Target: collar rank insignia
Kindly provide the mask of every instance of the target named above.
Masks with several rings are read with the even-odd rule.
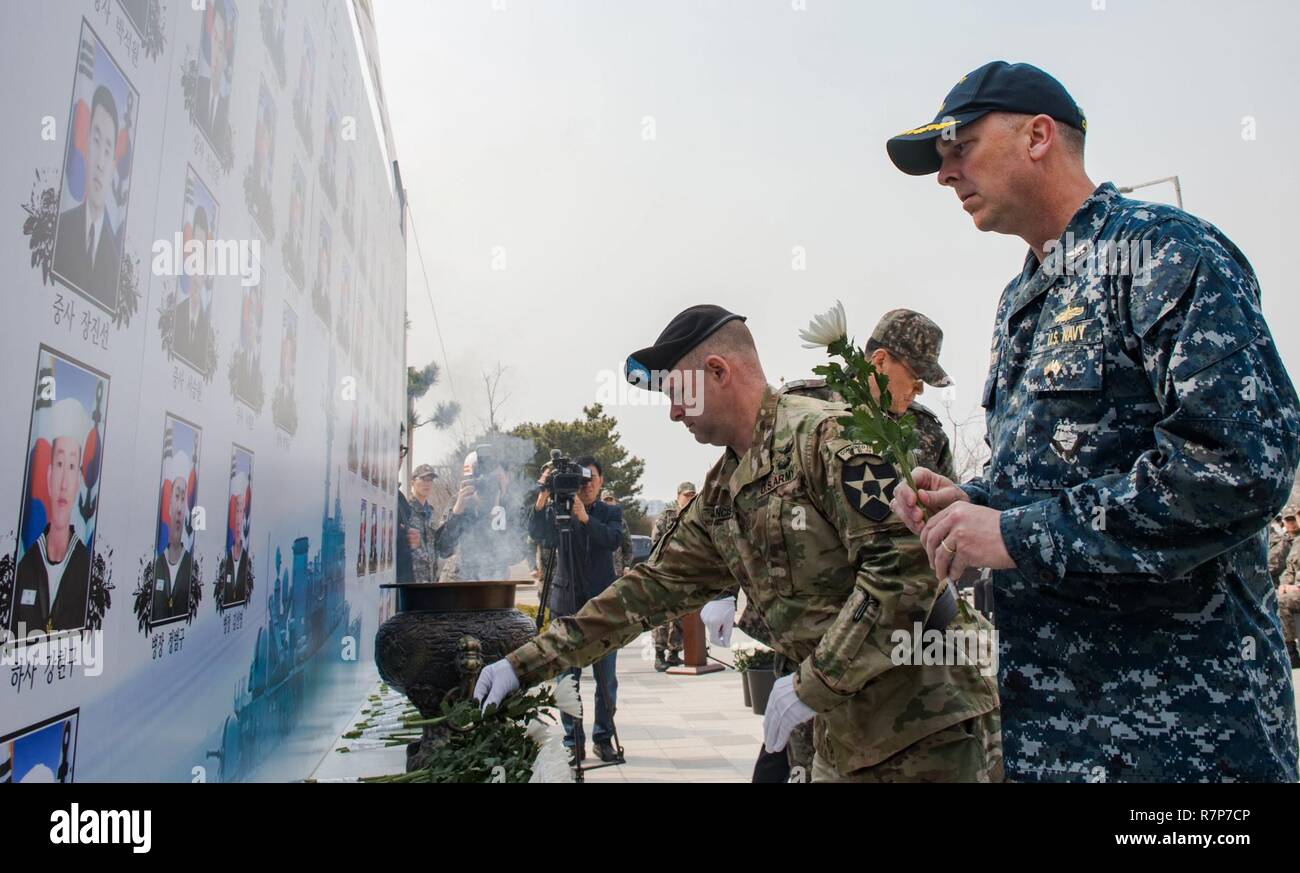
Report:
[[[841,469],[842,485],[850,506],[861,515],[874,522],[883,522],[891,513],[889,502],[892,498],[899,476],[892,464],[877,455],[860,455],[845,463]]]

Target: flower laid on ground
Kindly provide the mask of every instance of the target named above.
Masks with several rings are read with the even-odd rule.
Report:
[[[916,491],[912,475],[914,454],[919,442],[914,418],[910,412],[896,418],[889,411],[893,400],[888,388],[888,377],[878,371],[861,349],[848,337],[846,316],[842,303],[838,301],[834,307],[811,321],[808,328],[798,333],[806,348],[825,347],[828,355],[841,357],[843,364],[835,361],[812,368],[813,372],[825,378],[828,386],[839,394],[850,407],[850,414],[838,418],[846,438],[873,446],[876,451],[896,466],[910,488]]]
[[[481,712],[476,700],[444,700],[438,717],[405,719],[403,726],[406,730],[440,726],[448,730],[445,743],[432,752],[421,769],[399,774],[362,779],[366,782],[463,783],[501,782],[527,782],[533,779],[535,762],[548,740],[543,741],[537,726],[555,718],[549,710],[560,707],[555,695],[550,689],[539,689],[529,693],[516,693]],[[575,686],[564,691],[568,706],[567,694],[577,696]],[[557,693],[564,683],[557,683]]]

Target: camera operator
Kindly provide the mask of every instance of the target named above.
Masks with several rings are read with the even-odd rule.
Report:
[[[613,555],[622,542],[624,524],[621,506],[598,501],[603,482],[603,468],[592,456],[584,456],[574,462],[585,471],[581,486],[572,497],[570,555],[566,555],[562,540],[557,533],[557,504],[563,497],[555,498],[550,483],[555,470],[548,465],[539,481],[540,488],[529,523],[530,536],[544,548],[558,544],[552,580],[547,605],[554,616],[572,615],[584,606],[588,600],[605,590],[616,578]],[[616,760],[618,756],[611,742],[614,731],[613,717],[617,694],[616,649],[591,664],[597,686],[595,724],[592,735],[595,753],[604,762]],[[581,722],[562,714],[565,736],[564,743],[577,763],[584,759],[585,753]],[[569,671],[576,681],[580,678],[581,669]],[[570,560],[577,578],[570,578]]]

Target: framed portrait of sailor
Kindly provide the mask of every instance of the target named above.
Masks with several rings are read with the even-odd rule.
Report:
[[[378,511],[377,503],[372,502],[371,507],[370,523],[369,566],[369,573],[375,573],[377,570],[377,563]]]
[[[366,533],[367,511],[367,500],[361,497],[360,504],[360,514],[359,537],[357,553],[358,559],[357,561],[356,572],[358,579],[366,574]]]
[[[191,588],[200,582],[195,569],[193,513],[197,502],[197,489],[201,444],[201,431],[199,426],[168,413],[165,417],[158,504],[157,530],[151,589],[150,627],[190,618]]]
[[[296,403],[296,368],[298,345],[298,318],[293,309],[286,304],[283,311],[281,336],[279,378],[272,407],[272,416],[274,424],[289,435],[296,433],[297,420]]]
[[[272,59],[281,87],[286,83],[286,56],[285,49],[287,26],[287,0],[260,0],[259,16],[263,41]]]
[[[295,157],[291,177],[287,232],[281,241],[281,248],[285,270],[293,281],[296,290],[301,291],[303,287],[305,267],[303,248],[303,236],[305,224],[306,200],[306,180],[300,163]]]
[[[100,501],[101,471],[109,395],[108,376],[42,345],[39,351],[29,431],[13,584],[7,627],[14,640],[22,641],[37,633],[52,634],[78,631],[87,626],[92,588],[92,567]]]
[[[201,130],[217,154],[229,153],[231,133],[229,125],[231,85],[235,66],[234,61],[238,12],[232,0],[206,0],[200,16],[199,51],[197,77],[194,88],[191,112],[192,121]]]
[[[71,783],[75,781],[76,750],[80,711],[73,709],[0,738],[0,784],[9,783]]]
[[[211,314],[213,279],[217,265],[209,262],[209,254],[214,254],[217,248],[209,243],[218,238],[219,206],[211,192],[191,166],[187,168],[185,195],[182,210],[182,268],[176,280],[176,292],[172,312],[170,353],[201,373],[208,373],[215,364],[213,344],[215,338]]]
[[[223,607],[228,608],[246,603],[252,588],[252,558],[249,548],[253,494],[253,452],[236,444],[232,446],[228,495],[225,552],[222,564],[221,583],[221,601]]]
[[[315,279],[312,290],[312,301],[314,312],[329,326],[332,322],[331,314],[333,307],[331,284],[331,256],[332,234],[329,224],[322,218],[318,242]]]
[[[135,136],[139,104],[138,93],[84,18],[81,25],[68,121],[50,275],[114,317],[117,313],[125,230],[130,197]]]
[[[263,408],[264,394],[261,356],[263,329],[264,300],[265,296],[262,282],[241,286],[242,298],[239,337],[239,344],[230,360],[230,379],[233,395],[257,413]]]
[[[314,43],[309,29],[303,28],[302,53],[299,59],[297,82],[292,102],[292,113],[296,127],[303,142],[310,150],[313,144],[312,125],[312,111],[314,91],[315,56]]]
[[[264,79],[259,84],[259,95],[254,132],[253,159],[245,174],[244,184],[245,200],[250,212],[268,240],[275,238],[273,192],[273,177],[276,138],[276,106]]]

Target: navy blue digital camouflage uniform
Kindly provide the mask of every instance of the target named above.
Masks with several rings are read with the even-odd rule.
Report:
[[[1086,200],[1041,268],[1033,251],[1000,300],[984,401],[992,456],[982,476],[963,486],[973,502],[1001,510],[1002,539],[1018,568],[993,574],[998,610],[1002,726],[1008,779],[1027,781],[1139,781],[1297,780],[1297,741],[1292,684],[1266,559],[1266,525],[1287,499],[1297,464],[1298,400],[1260,309],[1260,287],[1246,258],[1218,229],[1175,208],[1128,200],[1107,182]],[[1112,241],[1150,245],[1149,274],[1128,267],[1135,275],[1100,275],[1103,267],[1066,271],[1070,257]]]

